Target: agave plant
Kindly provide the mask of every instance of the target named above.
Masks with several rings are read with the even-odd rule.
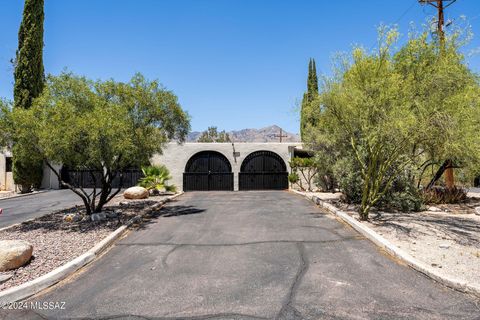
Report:
[[[170,173],[168,169],[163,165],[158,166],[150,166],[142,167],[142,170],[144,177],[140,179],[138,185],[145,188],[149,190],[157,191],[171,191],[176,192],[176,187],[172,185],[168,185],[167,181],[171,179]]]

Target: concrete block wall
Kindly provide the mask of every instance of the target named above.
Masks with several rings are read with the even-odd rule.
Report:
[[[202,151],[216,151],[224,155],[230,162],[234,176],[234,190],[238,190],[238,174],[240,170],[242,162],[250,153],[263,150],[275,152],[283,159],[289,172],[291,172],[289,162],[292,157],[294,147],[300,147],[302,143],[235,143],[232,147],[232,143],[188,143],[180,144],[173,142],[167,144],[161,155],[155,155],[152,159],[152,164],[156,165],[163,164],[169,169],[172,177],[170,183],[176,185],[179,190],[183,190],[183,174],[188,160],[195,154]],[[234,152],[240,153],[234,158]]]

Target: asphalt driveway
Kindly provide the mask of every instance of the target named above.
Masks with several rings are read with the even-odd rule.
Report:
[[[37,318],[168,319],[480,319],[479,300],[449,289],[394,261],[377,250],[374,245],[303,198],[288,192],[265,192],[188,193],[168,205],[165,215],[117,243],[109,252],[78,275],[47,292],[30,300],[37,302],[65,302],[64,310],[38,310],[24,313],[24,317]]]
[[[70,190],[50,190],[45,192],[9,199],[0,199],[0,206],[3,210],[3,214],[0,217],[0,228],[25,221],[26,220],[44,215],[51,212],[67,208],[82,203],[80,198]]]

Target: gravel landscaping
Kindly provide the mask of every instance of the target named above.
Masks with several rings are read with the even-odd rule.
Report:
[[[398,212],[378,212],[371,214],[370,222],[362,222],[392,243],[420,261],[438,270],[441,275],[467,282],[473,285],[480,286],[480,212],[475,209],[480,207],[480,193],[469,193],[469,199],[464,203],[429,206],[427,211],[406,213]],[[359,221],[359,217],[355,207],[341,202],[338,197],[334,197],[330,194],[314,193],[323,200],[331,203]]]
[[[64,216],[71,214],[82,214],[82,207],[77,207],[52,213],[28,222],[0,231],[0,240],[24,240],[32,244],[34,248],[32,259],[25,265],[15,270],[0,273],[0,280],[10,278],[0,285],[0,291],[27,282],[45,274],[83,254],[116,229],[136,215],[139,210],[165,199],[167,195],[150,197],[146,200],[125,200],[121,197],[117,197],[105,207],[105,211],[111,217],[100,221],[92,221],[86,218],[82,221],[66,222]]]

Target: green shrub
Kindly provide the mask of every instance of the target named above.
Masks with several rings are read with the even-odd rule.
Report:
[[[417,188],[413,185],[405,174],[399,174],[393,182],[391,187],[381,198],[377,203],[376,207],[386,210],[397,210],[406,212],[411,211],[420,211],[423,205],[423,199]],[[343,193],[343,200],[348,203],[355,204],[360,204],[362,200],[362,190],[364,182],[359,169],[355,163],[348,159],[344,158],[336,163],[334,167],[334,174],[339,186]]]
[[[291,184],[295,184],[299,181],[299,177],[297,173],[291,173],[288,175],[288,179]]]
[[[163,164],[158,166],[152,166],[142,167],[142,171],[144,175],[144,177],[140,179],[138,185],[145,188],[149,190],[160,191],[169,191],[176,192],[176,187],[172,185],[168,185],[167,181],[171,179],[170,173],[168,169]]]
[[[423,206],[423,199],[419,191],[415,187],[408,185],[406,185],[399,188],[395,188],[395,187],[384,195],[377,205],[380,208],[387,210],[393,209],[405,212],[416,211],[420,211]]]
[[[337,182],[339,187],[343,193],[343,200],[348,203],[355,204],[361,203],[362,197],[362,193],[363,179],[360,172],[360,168],[350,159],[344,158],[337,161],[333,167],[333,174]]]
[[[19,187],[21,193],[27,193],[32,192],[33,189],[40,187],[43,175],[43,163],[42,159],[32,152],[28,152],[17,146],[14,146],[13,151],[13,175],[15,184]]]

